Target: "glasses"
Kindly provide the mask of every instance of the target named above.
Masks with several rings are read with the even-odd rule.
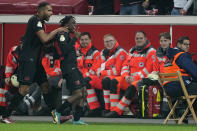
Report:
[[[183,45],[188,46],[190,46],[190,43],[183,43]]]

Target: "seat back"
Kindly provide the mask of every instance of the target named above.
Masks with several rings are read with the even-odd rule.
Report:
[[[175,72],[177,73],[158,73],[159,78],[158,80],[160,84],[161,85],[165,96],[166,96],[169,106],[171,110],[167,117],[166,118],[164,122],[165,125],[168,121],[168,120],[175,120],[176,123],[181,124],[182,124],[182,123],[186,116],[189,110],[191,111],[193,118],[196,124],[197,124],[197,118],[195,112],[193,108],[193,106],[192,106],[195,101],[197,97],[197,95],[188,95],[188,93],[187,91],[182,77],[180,71]],[[181,97],[177,99],[175,103],[173,105],[171,99],[167,94],[164,88],[164,85],[169,82],[173,82],[171,81],[179,81],[181,85],[184,96]],[[180,103],[178,102],[182,99],[185,99],[187,102],[188,106],[185,111],[181,117],[182,118],[177,118],[176,114],[174,113],[175,111],[176,106]],[[172,119],[171,119],[171,115],[174,118]]]
[[[164,91],[165,95],[167,95],[164,88],[164,84],[168,83],[169,82],[175,81],[179,81],[181,85],[184,95],[186,98],[188,96],[188,92],[187,91],[182,77],[180,71],[175,72],[177,73],[158,73],[159,78],[159,82],[162,87]]]

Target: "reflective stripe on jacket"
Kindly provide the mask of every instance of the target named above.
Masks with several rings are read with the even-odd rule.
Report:
[[[179,67],[176,63],[177,58],[182,54],[186,52],[180,52],[178,53],[174,56],[175,57],[170,60],[169,59],[165,62],[164,67],[164,73],[177,73],[175,72],[180,71],[182,77],[183,76],[191,76],[183,69],[179,68]],[[168,83],[169,82],[165,82],[164,84]],[[170,78],[172,78],[171,76]]]
[[[92,44],[91,42],[87,47],[83,48],[82,49],[78,43],[78,47],[76,43],[75,49],[79,51],[81,54],[81,56],[78,56],[77,59],[78,67],[79,69],[82,73],[84,77],[86,77],[92,75],[96,75],[98,71],[101,64],[101,58],[100,53]]]
[[[156,50],[152,47],[150,43],[142,50],[144,51],[140,52],[137,51],[133,48],[131,49],[129,55],[127,56],[127,60],[124,62],[123,67],[121,73],[122,76],[124,77],[129,76],[133,76],[134,81],[141,80],[143,78],[147,77],[147,75],[153,71],[158,71],[156,70],[154,65],[157,64],[158,61],[156,57]]]
[[[18,58],[20,50],[20,46],[13,46],[10,50],[7,57],[6,61],[5,74],[6,78],[13,76],[12,75],[16,70],[18,66]]]
[[[105,52],[107,49],[102,50],[101,55],[101,60],[102,62],[101,67],[100,71],[101,69],[101,77],[108,76],[120,76],[123,62],[125,61],[127,56],[127,52],[121,47],[120,47],[118,42],[117,42],[114,48],[114,49],[111,50],[108,55]]]

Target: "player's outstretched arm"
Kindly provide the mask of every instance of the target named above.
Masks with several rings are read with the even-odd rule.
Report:
[[[45,33],[45,31],[43,30],[41,30],[36,33],[40,39],[43,44],[44,44],[53,39],[58,32],[63,32],[61,31],[68,32],[68,29],[64,27],[60,27],[56,29],[49,33],[50,34]]]

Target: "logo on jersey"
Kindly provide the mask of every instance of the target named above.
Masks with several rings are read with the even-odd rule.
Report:
[[[142,63],[141,61],[139,64],[139,67],[143,67],[144,65],[143,61]]]
[[[157,89],[155,88],[153,88],[153,93],[156,94],[157,94]]]
[[[37,27],[42,27],[42,23],[39,21],[38,20]]]
[[[65,39],[64,35],[61,35],[60,37],[60,41],[65,41]]]

